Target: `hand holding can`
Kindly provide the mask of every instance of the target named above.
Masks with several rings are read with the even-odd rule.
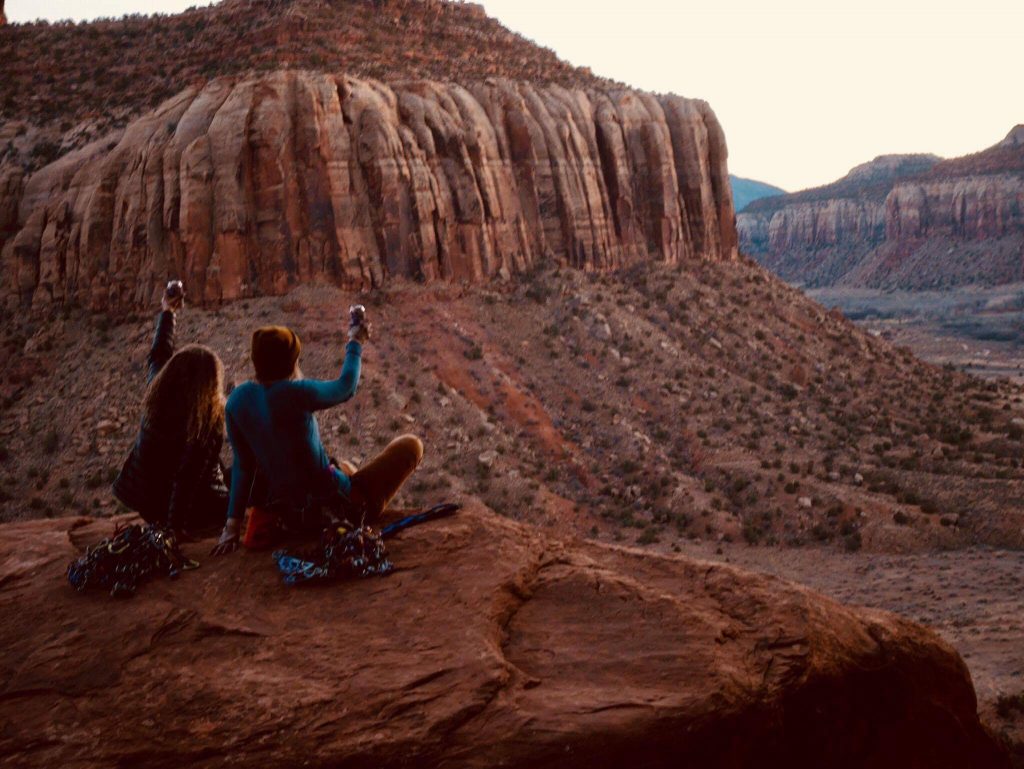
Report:
[[[349,314],[350,324],[348,332],[348,337],[350,341],[355,341],[363,343],[369,339],[370,335],[370,325],[366,319],[366,308],[360,304],[356,304],[349,307]]]
[[[172,280],[168,282],[161,303],[163,311],[176,311],[183,306],[184,298],[184,289],[182,280]]]

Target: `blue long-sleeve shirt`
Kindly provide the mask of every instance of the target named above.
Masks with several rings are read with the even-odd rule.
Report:
[[[250,381],[236,388],[229,397],[226,406],[226,426],[234,457],[228,518],[241,517],[249,501],[257,470],[266,489],[267,499],[259,502],[273,502],[301,506],[312,496],[325,496],[337,491],[348,492],[346,475],[330,473],[328,455],[322,444],[315,412],[344,402],[356,394],[361,370],[361,344],[352,340],[347,344],[345,358],[339,377],[334,380],[282,380],[266,385]]]

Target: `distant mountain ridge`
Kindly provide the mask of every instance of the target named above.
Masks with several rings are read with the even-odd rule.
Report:
[[[750,203],[736,218],[742,250],[789,281],[810,287],[841,286],[909,289],[940,289],[969,284],[994,285],[1024,280],[1024,126],[1018,125],[999,143],[981,152],[949,160],[923,154],[881,156],[854,169],[832,184],[790,194],[767,197]]]
[[[740,212],[749,204],[756,200],[787,193],[781,188],[759,181],[740,177],[730,174],[729,179],[732,188],[735,210]]]

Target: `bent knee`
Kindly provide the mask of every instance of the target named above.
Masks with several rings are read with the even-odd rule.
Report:
[[[399,451],[405,456],[409,457],[411,463],[414,467],[419,465],[422,460],[424,449],[423,442],[416,436],[411,434],[407,434],[399,437],[392,441],[392,446],[394,450]]]

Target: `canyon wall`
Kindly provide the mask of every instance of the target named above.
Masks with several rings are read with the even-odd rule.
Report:
[[[618,89],[576,90],[495,79],[464,86],[424,81],[390,83],[301,71],[283,71],[240,80],[224,78],[181,92],[124,129],[60,159],[26,178],[15,168],[0,169],[0,289],[6,305],[42,307],[65,302],[117,309],[150,304],[169,277],[182,276],[193,299],[210,304],[252,295],[282,293],[298,283],[323,283],[366,289],[397,276],[419,280],[475,281],[527,271],[540,260],[556,260],[587,270],[605,270],[644,260],[732,259],[737,245],[723,131],[706,102]]]
[[[990,285],[1024,280],[1024,127],[1018,126],[999,145],[975,155],[916,168],[908,163],[897,169],[890,162],[889,173],[851,174],[836,184],[815,190],[756,202],[736,218],[742,249],[785,279],[813,287],[835,285],[854,287],[926,289],[976,283]]]
[[[859,263],[871,250],[885,241],[885,204],[867,199],[836,198],[827,200],[786,205],[771,214],[747,213],[737,215],[737,228],[742,250],[785,279],[811,285],[831,285]]]

